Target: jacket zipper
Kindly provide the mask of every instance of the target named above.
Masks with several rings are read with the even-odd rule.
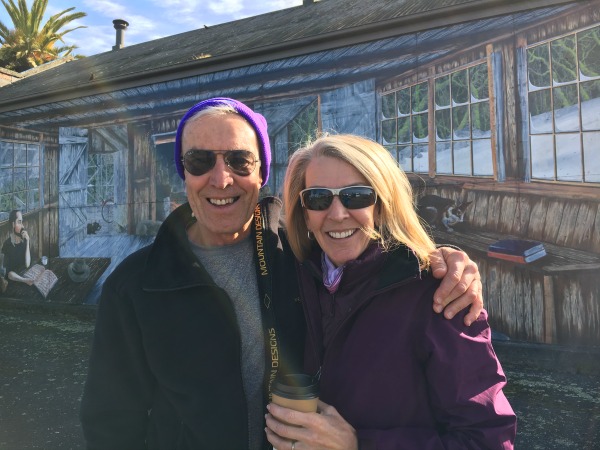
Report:
[[[356,315],[358,310],[359,310],[373,298],[378,295],[392,289],[399,287],[408,283],[419,277],[419,273],[413,277],[407,278],[399,282],[393,283],[381,289],[374,291],[368,296],[358,305],[351,312],[335,329],[331,337],[329,347],[331,348],[335,340],[341,329],[345,326],[348,321]],[[319,370],[320,374],[324,373],[328,357],[331,354],[325,348],[322,362]],[[331,294],[333,301],[336,294]]]

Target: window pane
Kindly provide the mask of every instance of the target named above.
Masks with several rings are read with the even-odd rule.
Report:
[[[15,145],[14,143],[14,165],[23,167],[26,166],[26,160],[27,162],[26,155],[26,144],[20,144],[16,143]]]
[[[598,131],[593,133],[584,133],[583,136],[584,156],[585,174],[584,174],[586,182],[600,182],[600,134]]]
[[[428,113],[423,114],[415,115],[413,117],[413,142],[417,143],[418,142],[428,142]]]
[[[471,146],[470,141],[463,141],[461,142],[455,142],[453,145],[454,167],[454,174],[459,175],[472,175],[471,162]]]
[[[3,194],[5,195],[0,195],[0,211],[3,212],[10,212],[13,208],[14,210],[13,201],[13,195],[11,194]]]
[[[397,147],[395,146],[385,146],[386,150],[390,153],[394,160],[397,160]]]
[[[405,146],[399,148],[398,153],[398,160],[400,165],[404,171],[409,172],[413,172],[412,165],[412,146]]]
[[[597,27],[578,34],[578,45],[580,76],[582,80],[584,80],[589,77],[596,77],[600,76],[600,27]]]
[[[489,97],[488,82],[488,69],[487,64],[481,64],[473,67],[469,70],[471,79],[471,101],[478,101],[487,99]]]
[[[395,118],[396,114],[395,93],[391,93],[382,97],[382,119],[386,119]]]
[[[398,130],[398,143],[411,143],[411,119],[409,115],[408,117],[404,117],[398,118],[397,124]]]
[[[12,192],[13,188],[13,169],[12,168],[8,169],[0,169],[0,194]]]
[[[458,140],[463,139],[470,139],[470,130],[469,109],[469,105],[464,105],[466,106],[453,107],[453,137]]]
[[[414,149],[413,172],[427,173],[429,169],[428,162],[428,146],[420,145],[418,146],[414,146],[413,151]]]
[[[551,95],[551,90],[544,90],[540,91],[529,93],[530,134],[549,133],[553,132],[552,112]]]
[[[493,169],[492,152],[491,139],[480,139],[472,141],[473,151],[473,175],[480,176],[493,175]]]
[[[531,48],[527,52],[528,64],[528,73],[530,88],[533,87],[541,88],[542,87],[550,87],[549,53],[548,46],[546,44]]]
[[[13,166],[13,143],[0,141],[0,168],[8,168]]]
[[[22,191],[26,190],[27,182],[27,173],[25,168],[20,168],[18,169],[14,169],[13,174],[13,191]]]
[[[552,135],[544,135],[540,136],[531,136],[531,168],[532,178],[554,180],[554,168],[555,164],[554,157],[554,140]]]
[[[436,145],[436,173],[441,174],[452,174],[452,159],[451,144],[438,142]]]
[[[453,104],[463,104],[468,102],[469,98],[468,92],[467,73],[466,69],[452,74],[452,79],[451,83]]]
[[[27,192],[25,191],[18,191],[20,192],[15,192],[13,196],[13,204],[15,209],[26,210]]]
[[[383,145],[396,144],[396,120],[387,120],[382,122],[382,133]]]
[[[39,156],[39,146],[37,145],[28,145],[27,148],[27,164],[30,166],[38,166],[40,165]]]
[[[472,135],[473,139],[475,139],[491,137],[490,114],[490,106],[488,101],[480,103],[474,104],[471,106],[472,126]]]
[[[451,140],[451,109],[446,109],[444,110],[436,111],[435,115],[436,137],[436,141],[445,140]]]
[[[409,115],[411,111],[411,100],[410,96],[411,88],[407,88],[397,92],[397,100],[398,114],[399,116],[404,115]]]
[[[40,180],[39,173],[39,169],[38,167],[34,167],[32,168],[28,168],[27,171],[28,175],[27,176],[27,189],[39,189]]]
[[[580,99],[581,103],[582,125],[582,130],[600,130],[600,80],[584,82],[580,84]]]
[[[576,81],[577,79],[577,70],[575,52],[575,39],[574,34],[551,42],[552,70],[553,80],[554,84]]]
[[[556,147],[557,169],[557,179],[561,181],[582,181],[582,163],[581,142],[580,133],[574,134],[562,134],[556,135]]]
[[[579,109],[577,89],[577,85],[572,84],[553,89],[554,99],[555,121],[555,129],[558,132],[573,131],[580,131],[579,120]]]
[[[445,107],[450,106],[450,76],[445,76],[435,80],[435,100],[436,108]]]
[[[428,110],[428,86],[427,81],[416,85],[412,87],[412,112],[415,113],[426,111]]]

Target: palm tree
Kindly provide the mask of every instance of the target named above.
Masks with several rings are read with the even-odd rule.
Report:
[[[19,72],[29,69],[61,57],[68,56],[77,46],[56,45],[59,41],[64,44],[63,35],[85,26],[79,26],[70,29],[62,30],[63,27],[72,21],[87,16],[84,12],[69,13],[76,8],[72,7],[51,16],[43,26],[42,22],[49,0],[34,0],[30,11],[25,0],[19,0],[17,5],[14,0],[0,0],[7,11],[13,23],[14,29],[10,29],[0,21],[0,66]]]

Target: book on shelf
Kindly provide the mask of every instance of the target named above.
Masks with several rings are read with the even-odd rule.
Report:
[[[490,257],[507,261],[519,263],[524,264],[530,263],[539,259],[547,255],[545,248],[537,252],[526,256],[509,254],[507,253],[488,251],[487,253],[488,257]]]
[[[35,264],[26,271],[23,275],[26,278],[30,278],[34,280],[33,284],[38,290],[45,299],[53,287],[54,287],[58,280],[57,276],[50,270],[39,264]]]
[[[537,241],[514,239],[502,239],[489,245],[488,251],[496,253],[500,253],[512,255],[517,255],[525,257],[535,254],[545,249],[543,243]]]

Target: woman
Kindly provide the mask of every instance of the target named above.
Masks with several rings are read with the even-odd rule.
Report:
[[[290,161],[284,187],[284,200],[290,244],[301,265],[299,274],[309,332],[305,356],[306,373],[321,373],[320,413],[297,413],[271,403],[267,417],[267,437],[277,450],[334,449],[386,449],[513,448],[517,420],[502,391],[506,379],[493,350],[485,311],[471,327],[463,325],[463,313],[448,321],[434,313],[429,306],[438,283],[427,271],[429,264],[428,255],[434,247],[413,208],[411,188],[405,175],[387,151],[378,144],[355,135],[326,136],[294,154]]]

